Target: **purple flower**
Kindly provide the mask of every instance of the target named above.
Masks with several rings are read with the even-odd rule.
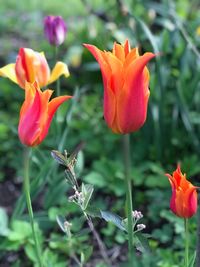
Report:
[[[51,45],[59,46],[60,45],[63,43],[66,35],[67,29],[66,24],[62,17],[60,16],[46,16],[44,19],[44,33],[46,38]]]

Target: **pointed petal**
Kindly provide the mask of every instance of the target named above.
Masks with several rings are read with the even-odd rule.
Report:
[[[115,43],[114,44],[113,49],[113,53],[120,61],[124,62],[125,58],[125,54],[124,47],[122,45]]]
[[[28,146],[34,146],[34,143],[37,139],[40,134],[41,130],[39,126],[39,121],[41,114],[41,103],[39,93],[36,89],[34,98],[28,109],[26,109],[26,112],[21,112],[24,111],[23,105],[20,114],[20,118],[19,123],[18,130],[20,141],[24,144]],[[25,101],[24,105],[30,104]]]
[[[198,205],[197,201],[198,203],[197,198],[198,200],[197,192],[195,187],[192,188],[191,187],[188,193],[187,192],[188,196],[188,208],[189,212],[188,216],[191,217],[197,212],[197,205]]]
[[[121,62],[111,53],[109,52],[103,52],[100,50],[95,46],[87,44],[83,44],[92,54],[100,65],[104,87],[104,117],[109,127],[113,129],[114,117],[115,119],[116,111],[116,99],[114,91],[116,91],[119,87],[121,83],[121,72],[122,66]]]
[[[125,58],[130,52],[130,45],[128,39],[126,39],[124,44],[124,48]]]
[[[125,60],[124,64],[124,68],[126,68],[134,61],[138,58],[139,58],[139,54],[137,46],[136,48],[134,48],[130,51]]]
[[[53,99],[49,102],[48,107],[48,112],[46,120],[44,125],[40,136],[39,139],[42,140],[45,138],[48,132],[51,122],[56,111],[61,104],[71,98],[73,97],[71,96],[65,95],[67,96],[60,96]]]
[[[105,120],[108,125],[114,132],[118,132],[116,126],[114,126],[114,120],[116,112],[116,98],[111,88],[108,86],[106,90],[104,90],[104,116]],[[112,128],[116,128],[115,130]]]
[[[104,87],[104,89],[107,85],[108,79],[110,78],[111,74],[111,69],[108,63],[107,63],[105,54],[99,49],[96,46],[88,44],[83,44],[91,53],[97,61],[99,63],[102,75]]]
[[[105,58],[108,65],[110,66],[111,72],[107,80],[107,85],[105,86],[110,86],[110,87],[116,96],[118,93],[122,88],[124,81],[123,69],[123,65],[121,61],[115,56],[111,53],[109,52],[105,52]]]
[[[70,75],[69,72],[67,65],[65,63],[58,61],[60,62],[57,62],[51,73],[50,78],[48,82],[48,84],[49,84],[55,81],[62,75],[63,75],[67,78]]]
[[[118,116],[117,116],[119,128],[122,129],[122,133],[125,133],[137,131],[144,123],[146,119],[147,111],[147,106],[150,93],[148,87],[149,80],[147,79],[148,75],[144,73],[148,70],[145,67],[149,60],[156,56],[152,53],[147,53],[133,61],[125,71],[125,75],[124,79],[125,81],[123,89],[121,91],[117,100],[117,108]]]
[[[12,64],[9,64],[1,68],[0,69],[0,76],[6,77],[10,79],[12,81],[16,83],[18,83],[17,80],[15,70],[15,64],[11,63]]]

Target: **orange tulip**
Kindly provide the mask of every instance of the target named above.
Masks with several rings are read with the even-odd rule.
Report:
[[[124,134],[137,131],[142,127],[146,119],[147,111],[147,106],[150,92],[148,88],[149,82],[149,72],[146,65],[155,55],[149,52],[144,54],[145,55],[139,57],[138,48],[130,49],[129,41],[127,39],[123,45],[115,43],[112,52],[102,51],[90,44],[83,44],[92,54],[99,63],[102,75],[104,87],[104,117],[108,125],[114,133]]]
[[[40,144],[46,136],[52,120],[55,113],[57,109],[63,102],[68,100],[72,96],[60,96],[53,99],[49,102],[49,100],[53,92],[52,90],[46,90],[42,92],[36,81],[32,84],[27,82],[25,86],[25,100],[21,108],[20,113],[20,117],[19,121],[18,132],[20,140],[24,145],[32,147]]]
[[[12,63],[0,68],[0,75],[8,78],[19,85],[23,90],[25,87],[26,81],[32,83],[36,80],[41,88],[51,83],[58,79],[62,75],[69,77],[69,72],[66,64],[62,62],[57,62],[51,73],[47,62],[43,52],[40,53],[28,48],[20,48],[19,53],[16,60],[16,64]]]
[[[193,186],[186,178],[186,174],[182,174],[180,167],[180,165],[178,165],[176,170],[174,171],[172,177],[170,174],[166,174],[170,182],[172,189],[172,195],[170,205],[170,207],[173,213],[174,213],[178,216],[184,218],[189,218],[193,216],[196,212],[197,210],[197,193],[196,188],[198,187]]]

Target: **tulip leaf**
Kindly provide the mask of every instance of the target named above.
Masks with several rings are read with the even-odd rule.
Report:
[[[119,216],[116,214],[112,213],[108,211],[100,211],[101,215],[104,220],[108,222],[112,222],[114,224],[120,229],[124,231],[126,231],[126,228],[124,226],[123,219]]]
[[[138,21],[142,28],[144,32],[150,41],[152,45],[153,49],[155,53],[159,53],[159,50],[157,40],[148,27],[142,20],[136,17],[137,22]]]
[[[190,259],[188,267],[194,267],[195,265],[196,255],[196,251],[194,251],[194,252]]]

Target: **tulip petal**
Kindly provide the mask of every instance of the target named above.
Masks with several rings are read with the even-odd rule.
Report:
[[[56,111],[61,104],[71,98],[73,97],[71,96],[65,95],[67,96],[60,96],[53,99],[49,102],[48,106],[48,110],[47,117],[45,123],[45,125],[43,125],[43,129],[40,136],[39,137],[40,140],[43,140],[46,136],[48,132],[51,122]]]
[[[104,90],[104,116],[105,120],[108,125],[113,131],[114,132],[118,132],[117,126],[113,124],[116,112],[116,99],[115,95],[110,87],[106,87],[106,90]]]
[[[197,211],[197,201],[198,197],[197,196],[197,192],[195,187],[191,188],[191,191],[188,192],[188,198],[189,208],[188,206],[189,214],[188,213],[189,217],[192,217]]]
[[[69,72],[68,68],[66,64],[60,61],[58,62],[57,62],[53,69],[51,73],[50,78],[48,82],[49,85],[51,83],[58,79],[61,75],[63,75],[67,78],[70,75]]]
[[[144,55],[138,58],[131,63],[128,68],[125,72],[125,78],[124,76],[125,81],[123,89],[121,90],[117,100],[117,109],[118,117],[117,115],[119,129],[122,129],[120,133],[126,133],[136,131],[141,128],[144,123],[146,119],[147,109],[147,104],[149,96],[148,83],[149,81],[147,80],[148,74],[144,72],[149,71],[145,67],[149,60],[156,56],[152,53],[145,53]]]
[[[115,117],[116,111],[116,100],[114,92],[117,86],[117,81],[116,83],[114,78],[113,80],[113,73],[117,76],[119,63],[120,61],[114,56],[110,56],[112,55],[111,53],[103,52],[96,47],[97,46],[86,44],[83,45],[88,49],[98,62],[101,70],[104,87],[104,117],[108,125],[112,128],[113,126],[113,122]],[[115,67],[114,61],[118,63],[114,72],[111,68],[111,64]],[[110,60],[107,59],[107,56],[109,56]],[[114,84],[114,88],[112,87],[112,83]],[[118,74],[118,79],[120,79],[120,77]]]
[[[134,61],[141,56],[139,56],[138,48],[136,48],[138,47],[134,48],[130,51],[125,60],[124,64],[124,68],[126,68]]]
[[[124,48],[125,58],[130,52],[130,46],[129,41],[127,38],[124,44]]]
[[[12,64],[9,64],[1,68],[0,69],[0,76],[6,77],[10,79],[12,81],[16,83],[18,83],[17,80],[16,74],[15,71],[15,64],[11,63]]]
[[[104,88],[107,87],[107,83],[111,75],[111,69],[109,65],[106,60],[105,54],[95,46],[93,45],[87,44],[83,44],[91,53],[97,61],[99,63],[102,75],[103,80]]]
[[[34,146],[34,144],[40,134],[41,130],[39,126],[39,122],[41,111],[41,103],[38,90],[37,91],[36,89],[34,98],[32,103],[26,111],[26,113],[24,113],[20,112],[20,119],[18,129],[20,141],[24,144],[28,146]],[[26,104],[26,98],[24,104],[25,106]],[[22,106],[22,110],[24,110],[23,104]]]
[[[112,54],[116,56],[121,62],[124,62],[125,58],[125,54],[124,47],[122,45],[118,44],[115,42],[113,47],[113,51]]]
[[[39,53],[40,52],[36,52],[31,49],[27,48],[20,48],[20,49],[19,53],[17,57],[15,69],[18,83],[20,87],[25,88],[26,81],[31,82],[29,83],[34,83],[34,81],[37,81],[40,87],[46,86],[48,79],[49,81],[50,73],[49,67],[43,52]]]

